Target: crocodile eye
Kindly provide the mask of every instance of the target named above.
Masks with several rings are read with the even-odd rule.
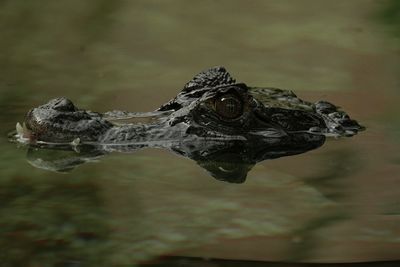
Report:
[[[241,116],[243,112],[243,105],[241,100],[237,97],[233,95],[223,95],[215,100],[215,111],[222,117],[228,119],[235,119]]]

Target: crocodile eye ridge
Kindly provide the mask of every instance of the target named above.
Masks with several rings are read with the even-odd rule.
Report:
[[[243,113],[243,104],[241,100],[236,96],[232,94],[228,94],[219,97],[215,99],[214,106],[216,113],[222,117],[223,118],[231,120],[240,117]]]

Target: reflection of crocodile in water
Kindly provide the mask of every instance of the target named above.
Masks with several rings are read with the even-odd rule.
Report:
[[[293,92],[274,88],[264,88],[250,87],[242,83],[237,83],[223,67],[214,67],[195,76],[177,96],[152,113],[134,113],[119,111],[113,111],[102,114],[76,108],[71,101],[65,98],[53,99],[46,104],[33,109],[27,113],[24,126],[17,125],[17,139],[31,145],[60,150],[81,150],[80,154],[64,156],[60,159],[38,160],[33,149],[30,153],[31,162],[38,166],[59,171],[69,169],[92,158],[113,151],[131,151],[145,147],[159,147],[166,148],[195,160],[217,178],[234,182],[243,182],[250,167],[261,160],[301,153],[321,146],[325,140],[325,136],[351,136],[364,128],[331,103],[320,101],[313,104],[297,98]]]

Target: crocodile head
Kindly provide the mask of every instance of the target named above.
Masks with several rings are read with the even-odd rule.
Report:
[[[237,83],[223,67],[216,67],[200,73],[184,86],[183,90],[174,98],[154,112],[156,119],[146,124],[113,124],[105,115],[79,109],[74,106],[70,100],[63,98],[54,99],[44,105],[30,110],[26,116],[25,122],[31,137],[37,140],[49,142],[70,142],[78,137],[82,142],[113,143],[159,141],[168,141],[172,138],[179,139],[190,137],[225,140],[247,140],[258,141],[265,138],[270,145],[299,145],[310,142],[323,140],[326,134],[347,135],[352,135],[362,128],[356,121],[350,119],[346,113],[337,110],[336,106],[327,102],[318,102],[314,104],[299,99],[290,91],[271,88],[252,88],[242,83]],[[113,114],[123,114],[115,117],[120,120],[128,113],[118,112]]]
[[[67,171],[81,164],[98,158],[112,151],[132,152],[145,147],[161,147],[194,160],[217,179],[237,183],[243,182],[246,178],[247,172],[259,161],[302,153],[321,146],[328,135],[343,136],[351,136],[364,128],[330,102],[320,101],[314,104],[300,99],[291,91],[272,88],[254,88],[235,81],[223,67],[216,67],[200,73],[187,83],[179,94],[154,112],[144,113],[134,113],[115,111],[102,114],[79,109],[69,100],[65,98],[54,99],[43,105],[28,111],[25,121],[26,127],[16,126],[20,136],[25,137],[34,148],[29,150],[28,158],[33,166],[58,171]],[[49,156],[37,147],[57,151]],[[139,117],[142,122],[131,122]]]

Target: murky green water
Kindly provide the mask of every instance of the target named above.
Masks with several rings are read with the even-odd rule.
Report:
[[[400,155],[399,87],[400,43],[397,32],[396,2],[362,0],[342,2],[310,0],[298,2],[290,1],[175,1],[171,2],[155,1],[4,1],[0,2],[0,117],[1,121],[0,186],[0,260],[4,266],[117,266],[153,261],[162,256],[170,256],[236,260],[225,265],[219,261],[200,262],[182,261],[189,266],[260,266],[246,261],[342,262],[400,260]],[[57,96],[68,96],[79,106],[98,111],[112,110],[151,111],[173,97],[192,76],[201,70],[216,65],[224,65],[237,80],[256,86],[270,86],[293,89],[301,98],[313,101],[325,99],[337,104],[368,128],[353,138],[328,141],[323,147],[305,154],[258,163],[249,173],[245,183],[238,185],[215,180],[194,162],[162,150],[149,149],[130,154],[113,154],[94,162],[84,164],[67,173],[56,173],[33,167],[27,160],[27,150],[7,141],[7,134],[30,108]]]

